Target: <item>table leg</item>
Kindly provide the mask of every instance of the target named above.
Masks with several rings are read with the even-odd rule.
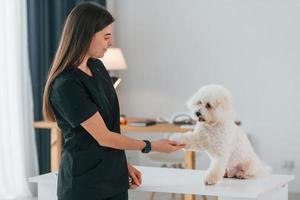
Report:
[[[195,152],[190,151],[186,151],[185,154],[185,168],[188,169],[195,169]],[[196,195],[186,194],[184,196],[184,200],[194,200],[196,199],[195,196]]]
[[[191,151],[186,151],[185,154],[185,168],[188,169],[195,169],[195,152]]]
[[[51,172],[56,171],[58,171],[59,165],[61,159],[61,155],[62,139],[61,132],[59,128],[51,128],[50,136],[51,140],[51,147],[50,145],[51,151]]]

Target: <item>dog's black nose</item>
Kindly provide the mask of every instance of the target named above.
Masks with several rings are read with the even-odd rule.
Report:
[[[195,113],[197,117],[201,116],[201,112],[199,111],[198,111]]]

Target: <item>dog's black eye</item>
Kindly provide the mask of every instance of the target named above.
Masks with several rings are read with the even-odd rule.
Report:
[[[197,105],[201,105],[202,103],[203,102],[199,101],[195,104]]]
[[[212,107],[209,102],[208,104],[207,102],[206,107],[207,109],[211,109]]]

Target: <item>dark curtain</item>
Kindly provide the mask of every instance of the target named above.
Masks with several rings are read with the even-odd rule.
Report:
[[[29,54],[30,67],[33,93],[34,109],[34,120],[36,121],[43,120],[42,111],[42,99],[44,87],[49,69],[57,47],[59,42],[60,37],[64,22],[68,14],[74,6],[81,2],[85,2],[85,0],[27,0],[28,26]],[[49,130],[36,129],[36,138],[38,154],[40,174],[46,173],[50,171],[50,137]],[[92,0],[101,5],[106,6],[106,0]]]

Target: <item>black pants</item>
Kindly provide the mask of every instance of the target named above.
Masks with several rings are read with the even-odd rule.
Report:
[[[128,191],[124,191],[126,192],[123,192],[112,197],[107,198],[104,200],[128,200]]]

